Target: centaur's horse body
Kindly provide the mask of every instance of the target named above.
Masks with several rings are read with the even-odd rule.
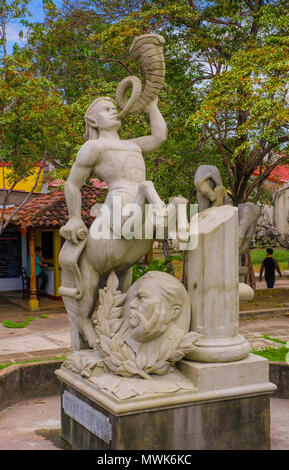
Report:
[[[60,255],[60,264],[62,268],[62,285],[58,292],[63,296],[63,300],[71,322],[72,346],[72,350],[86,349],[89,347],[94,348],[96,339],[95,332],[91,320],[97,301],[99,288],[105,286],[109,274],[113,271],[117,274],[119,281],[119,288],[122,292],[126,292],[131,285],[132,275],[132,271],[131,266],[148,253],[154,240],[120,239],[96,239],[91,236],[91,231],[89,231],[85,239],[80,241],[78,245],[66,241],[62,248]]]

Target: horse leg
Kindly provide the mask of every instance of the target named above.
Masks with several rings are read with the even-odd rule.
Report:
[[[92,321],[92,317],[96,304],[99,287],[99,282],[100,276],[91,265],[84,250],[79,259],[79,267],[83,281],[83,296],[78,300],[74,299],[69,302],[69,306],[67,308],[72,327],[71,335],[72,341],[72,351],[83,349],[94,348],[96,345],[96,333]]]
[[[127,269],[118,273],[116,273],[118,277],[119,281],[119,284],[118,289],[123,293],[127,292],[132,283],[132,281],[133,267],[131,267]]]

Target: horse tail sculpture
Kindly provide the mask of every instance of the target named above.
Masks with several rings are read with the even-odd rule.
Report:
[[[130,54],[141,66],[145,76],[145,83],[142,89],[142,84],[138,77],[134,76],[129,76],[122,80],[119,84],[116,91],[116,99],[119,106],[122,110],[118,115],[121,117],[126,114],[132,114],[142,112],[146,106],[157,97],[163,86],[165,75],[165,64],[163,52],[163,48],[165,41],[162,36],[153,34],[147,34],[135,38],[130,49]],[[127,101],[126,94],[130,88],[132,89],[130,98]]]

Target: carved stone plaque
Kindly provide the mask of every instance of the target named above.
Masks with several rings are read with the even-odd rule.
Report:
[[[76,397],[67,391],[64,391],[63,396],[63,409],[65,413],[86,428],[91,432],[104,441],[108,444],[112,439],[112,427],[109,421],[109,418],[104,415],[100,412],[96,410],[86,403],[80,399]]]

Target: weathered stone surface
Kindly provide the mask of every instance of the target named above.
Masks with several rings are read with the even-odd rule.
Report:
[[[239,335],[239,293],[238,270],[238,209],[229,205],[218,207],[212,207],[198,214],[198,247],[185,253],[186,259],[185,263],[186,269],[185,284],[189,292],[192,312],[191,329],[200,333],[203,337],[194,344],[198,347],[188,356],[190,360],[205,362],[225,362],[239,360],[247,356],[249,352],[249,345],[243,337]]]
[[[239,300],[240,302],[244,302],[251,301],[254,297],[254,292],[252,288],[248,285],[244,283],[240,282],[239,285]]]
[[[285,363],[278,363],[270,362],[269,371],[270,377],[270,381],[277,385],[277,390],[274,395],[279,398],[284,398],[289,399],[289,364]]]
[[[87,450],[184,450],[264,450],[270,448],[270,420],[269,416],[270,408],[268,395],[264,395],[217,401],[197,402],[190,405],[148,412],[143,412],[119,416],[114,415],[68,385],[63,385],[62,391],[67,390],[109,418],[112,428],[112,441],[108,444],[100,439],[83,426],[76,422],[62,411],[62,437],[72,445],[74,449]]]
[[[10,366],[0,372],[0,409],[3,409],[20,400],[37,396],[46,396],[59,393],[60,385],[54,372],[61,365],[63,361],[59,360],[43,362],[35,364],[26,364]]]
[[[274,391],[277,387],[269,381],[269,361],[263,357],[250,353],[248,357],[240,361],[220,363],[210,363],[183,361],[179,364],[179,369],[183,372],[186,377],[190,379],[198,390],[199,395],[205,392],[211,393],[211,397],[216,397],[233,395],[242,395],[249,393],[264,391],[265,392]]]
[[[288,235],[289,231],[289,221],[288,217],[289,213],[289,188],[286,187],[281,189],[276,193],[275,202],[274,214],[275,224],[278,231],[284,236]]]

